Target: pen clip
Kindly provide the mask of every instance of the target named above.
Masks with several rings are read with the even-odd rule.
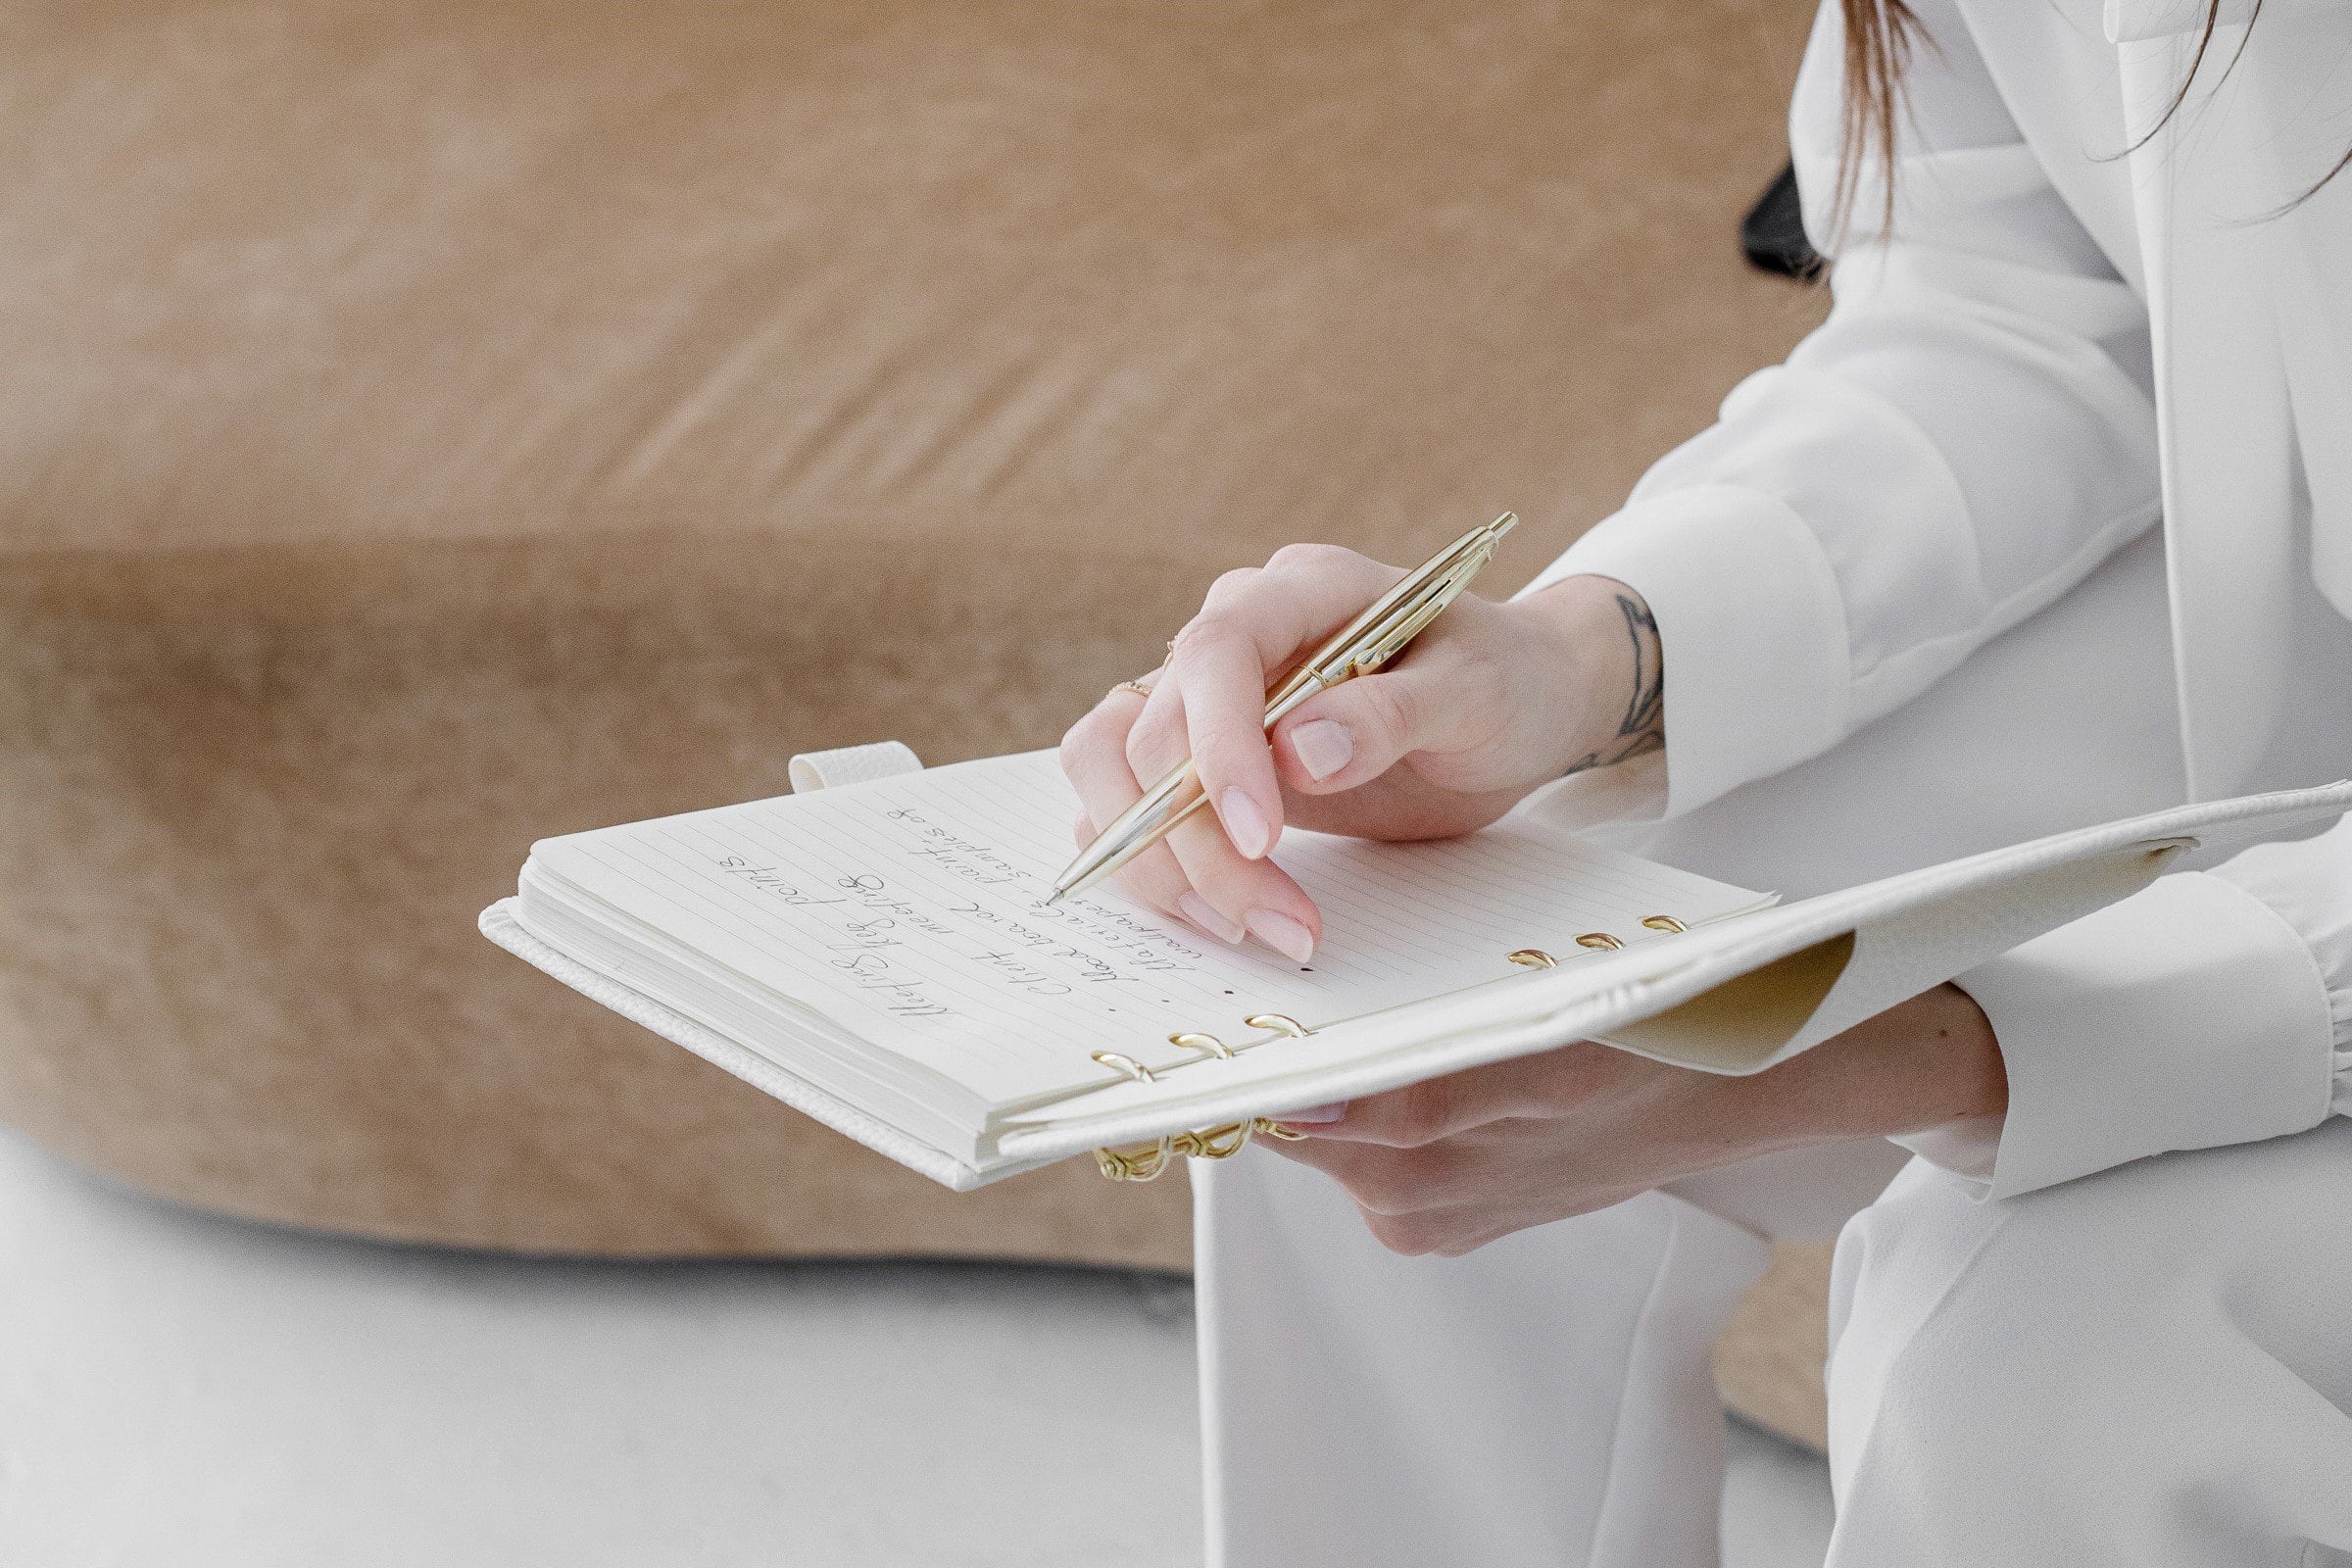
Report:
[[[1491,559],[1494,548],[1490,542],[1471,552],[1426,591],[1425,596],[1413,610],[1361,655],[1349,662],[1354,674],[1368,673],[1384,665],[1433,622],[1446,610]]]
[[[1402,579],[1305,660],[1269,697],[1268,723],[1314,689],[1324,689],[1384,666],[1444,612],[1491,559],[1503,536],[1517,525],[1516,514],[1505,513],[1490,523],[1470,530]]]

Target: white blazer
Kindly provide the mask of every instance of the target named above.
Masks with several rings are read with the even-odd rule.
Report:
[[[2101,250],[2143,297],[2152,331],[2153,386],[2186,760],[2192,794],[2225,795],[2245,779],[2282,723],[2294,589],[2306,572],[2337,612],[2352,617],[2352,172],[2303,201],[2352,146],[2352,5],[2343,0],[2264,0],[2251,26],[2257,0],[2229,0],[2186,100],[2160,128],[2147,132],[2188,79],[2209,8],[2198,0],[2107,0],[2093,29],[2089,7],[1968,0],[1960,7],[1988,72],[2046,174]],[[2352,695],[2335,716],[2352,720]]]
[[[1882,223],[1885,165],[1868,170],[1834,269],[1831,318],[1788,359],[1737,387],[1715,425],[1658,463],[1628,501],[1531,584],[1588,571],[1632,583],[1658,616],[1668,674],[1665,813],[1674,815],[1820,754],[1927,688],[1993,637],[2070,592],[2125,543],[2162,523],[2184,773],[2192,796],[2323,781],[2352,769],[2352,169],[2297,205],[2352,146],[2352,0],[2224,0],[2223,21],[2178,114],[2161,119],[2195,62],[2205,0],[1913,0],[1934,46],[1915,50],[1894,164],[1893,224]],[[2026,948],[1963,981],[1992,1016],[2011,1071],[2011,1112],[1978,1152],[1995,1192],[2019,1192],[2149,1153],[2294,1133],[2352,1105],[2352,822],[2317,840],[2256,851],[2215,871],[2163,878],[2150,893]],[[1822,8],[1791,110],[1791,140],[1817,244],[1827,235],[1842,90],[1840,7]]]

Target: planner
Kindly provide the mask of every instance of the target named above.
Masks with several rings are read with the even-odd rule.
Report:
[[[1288,830],[1277,857],[1324,911],[1324,938],[1308,963],[1216,941],[1106,885],[1050,906],[1044,898],[1070,853],[1077,806],[1051,753],[1020,754],[924,770],[903,747],[883,745],[795,760],[793,795],[547,839],[533,846],[514,895],[483,913],[486,936],[589,997],[921,1173],[960,1190],[1078,1153],[1117,1179],[1151,1179],[1183,1155],[1221,1157],[1281,1128],[1282,1113],[1583,1038],[1704,1071],[1754,1072],[2031,936],[2134,891],[2194,843],[2264,831],[2352,807],[2352,785],[2182,808],[1790,904],[1581,841],[1522,812],[1461,839],[1397,845]]]

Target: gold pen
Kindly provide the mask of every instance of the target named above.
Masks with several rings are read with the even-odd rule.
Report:
[[[1468,531],[1412,571],[1328,640],[1268,693],[1263,722],[1267,730],[1314,695],[1356,676],[1374,671],[1399,653],[1447,607],[1492,557],[1500,540],[1519,520],[1507,512],[1494,521]],[[1081,893],[1112,874],[1161,839],[1206,803],[1206,795],[1189,759],[1152,785],[1132,807],[1103,828],[1057,878],[1046,904]]]

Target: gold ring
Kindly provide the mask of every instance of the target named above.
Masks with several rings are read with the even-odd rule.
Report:
[[[1131,693],[1148,699],[1151,694],[1151,688],[1144,685],[1139,681],[1130,679],[1118,683],[1110,690],[1114,693]]]

